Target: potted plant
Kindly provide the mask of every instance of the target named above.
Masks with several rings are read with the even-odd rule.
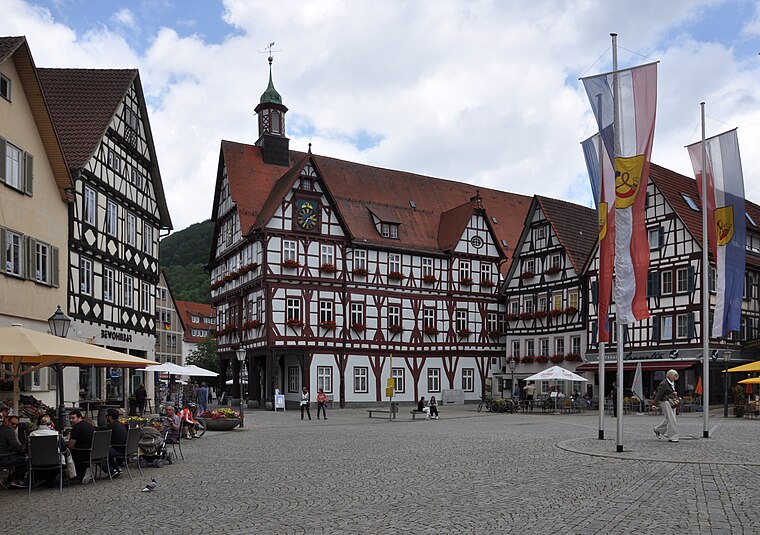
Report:
[[[491,288],[495,286],[495,283],[490,279],[483,279],[485,280],[481,280],[480,285],[485,288]]]
[[[534,313],[534,317],[537,319],[542,319],[546,317],[547,315],[547,311],[543,310],[538,310]]]
[[[291,328],[295,330],[303,327],[303,321],[299,319],[293,318],[294,319],[289,319],[285,321],[286,326]]]
[[[388,327],[389,332],[393,333],[394,334],[399,334],[403,332],[403,328],[401,325],[397,324],[393,324]]]
[[[559,364],[563,362],[565,359],[564,355],[560,354],[555,354],[550,357],[550,361],[555,364]]]
[[[329,331],[331,330],[335,330],[336,328],[336,322],[331,320],[326,320],[328,321],[323,321],[319,324],[321,328],[322,328]]]
[[[260,320],[256,319],[244,323],[242,324],[242,328],[243,330],[254,329],[261,327],[262,323]]]
[[[531,278],[535,277],[535,273],[532,271],[526,270],[520,274],[519,278],[523,280],[531,279]]]
[[[529,320],[534,318],[534,314],[530,312],[521,312],[519,315],[519,319],[522,320]]]
[[[540,364],[544,364],[548,362],[549,358],[547,356],[543,355],[538,355],[536,356],[535,357],[535,362]]]
[[[427,326],[423,328],[424,335],[425,334],[432,337],[436,336],[439,332],[437,328],[433,326]]]
[[[297,260],[291,259],[287,259],[282,262],[282,267],[288,269],[292,269],[296,268],[300,266],[300,264]]]
[[[469,336],[470,336],[471,332],[468,328],[463,328],[459,330],[458,331],[458,336],[461,338],[465,338]]]
[[[577,312],[577,307],[572,306],[567,306],[569,307],[565,308],[564,313],[566,316],[571,316]]]
[[[488,332],[488,336],[492,339],[496,340],[498,339],[503,335],[497,330],[492,330]]]
[[[555,266],[554,266],[547,268],[544,272],[544,274],[548,275],[552,275],[556,274],[560,272],[560,268]]]
[[[352,330],[353,330],[358,333],[364,332],[366,329],[366,325],[362,323],[356,323],[352,325]]]
[[[548,311],[548,316],[552,318],[556,318],[563,314],[563,310],[559,309],[553,309]]]
[[[519,315],[517,314],[512,313],[508,313],[506,316],[507,321],[516,321],[519,319]]]
[[[199,418],[205,421],[207,430],[214,431],[223,431],[232,430],[240,424],[240,417],[238,413],[228,408],[219,408],[209,411],[205,411],[200,414]]]
[[[744,416],[745,408],[745,394],[743,385],[738,385],[738,383],[734,389],[734,417],[740,418]]]
[[[564,360],[567,362],[581,362],[582,358],[580,354],[576,353],[567,353],[569,354],[565,355]]]
[[[460,280],[460,284],[463,286],[468,286],[466,287],[472,286],[473,282],[473,279],[469,277],[465,277]]]
[[[388,277],[389,279],[394,280],[400,281],[404,279],[405,275],[402,273],[398,271],[393,271],[389,272]]]
[[[362,277],[366,277],[368,274],[368,270],[364,268],[354,268],[352,272],[355,276]]]
[[[438,280],[436,276],[432,274],[427,274],[422,277],[423,282],[427,284],[434,284]]]
[[[331,263],[324,263],[319,267],[320,272],[325,273],[331,274],[337,272],[337,269],[335,265]]]
[[[534,362],[535,361],[535,357],[532,355],[528,355],[521,357],[520,362],[524,363],[525,364],[530,364]]]

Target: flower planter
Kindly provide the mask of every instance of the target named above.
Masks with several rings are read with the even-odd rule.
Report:
[[[207,430],[212,431],[228,431],[233,429],[239,425],[241,421],[240,419],[224,419],[202,418],[198,418],[205,421]]]

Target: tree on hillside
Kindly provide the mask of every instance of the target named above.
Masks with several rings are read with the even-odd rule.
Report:
[[[198,344],[197,348],[189,353],[187,360],[187,364],[192,364],[211,371],[220,372],[220,364],[216,349],[216,338],[209,337]],[[216,385],[216,378],[209,376],[207,383]]]

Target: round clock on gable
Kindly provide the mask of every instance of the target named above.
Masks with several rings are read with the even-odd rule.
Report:
[[[298,204],[297,219],[297,223],[299,227],[305,230],[313,230],[316,228],[318,221],[318,217],[317,206],[312,201],[300,201]]]

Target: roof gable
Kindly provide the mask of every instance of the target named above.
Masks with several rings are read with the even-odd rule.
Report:
[[[593,251],[597,241],[598,233],[598,218],[596,210],[590,208],[565,201],[540,196],[536,196],[536,200],[553,229],[558,239],[567,253],[572,264],[577,274],[581,273],[586,261]]]

